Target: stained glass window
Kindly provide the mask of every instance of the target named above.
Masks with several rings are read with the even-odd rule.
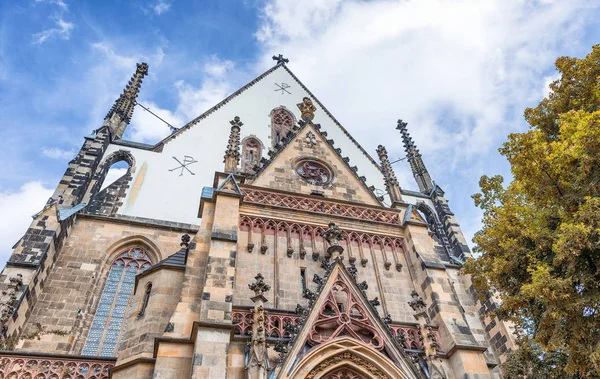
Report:
[[[119,343],[122,338],[126,324],[126,319],[132,298],[136,275],[152,266],[152,261],[148,254],[141,247],[133,247],[120,254],[113,262],[104,288],[83,350],[82,355],[109,357],[117,356],[119,349]]]

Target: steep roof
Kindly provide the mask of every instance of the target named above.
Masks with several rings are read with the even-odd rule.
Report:
[[[277,69],[284,69],[309,95],[353,143],[379,170],[381,169],[379,165],[367,152],[351,135],[319,100],[298,78],[285,64],[281,62],[272,67],[230,95],[223,100],[182,127],[156,144],[154,148],[155,151],[160,151],[164,145],[204,119],[244,92],[255,84],[262,80]]]

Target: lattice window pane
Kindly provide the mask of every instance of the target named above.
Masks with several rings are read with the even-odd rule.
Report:
[[[134,247],[120,254],[113,262],[91,326],[82,353],[84,355],[97,355],[105,357],[112,357],[118,354],[118,347],[126,325],[126,321],[135,282],[135,276],[140,272],[152,266],[152,262],[148,254],[142,248]]]

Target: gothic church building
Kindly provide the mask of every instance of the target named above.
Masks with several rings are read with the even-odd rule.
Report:
[[[18,242],[0,277],[1,378],[20,379],[98,378],[131,379],[196,378],[231,379],[501,378],[500,364],[515,345],[511,325],[488,314],[495,306],[493,298],[478,302],[468,277],[459,272],[470,251],[442,190],[431,178],[404,121],[396,125],[416,182],[415,190],[400,188],[384,145],[368,153],[290,70],[280,55],[270,69],[154,146],[124,139],[148,65],[142,62],[98,129],[85,139],[77,156],[71,160],[54,193]],[[120,161],[127,171],[113,183],[103,183],[110,168]],[[218,147],[219,154],[202,153]]]

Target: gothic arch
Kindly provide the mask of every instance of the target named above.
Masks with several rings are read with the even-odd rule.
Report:
[[[271,119],[271,143],[272,147],[277,146],[282,139],[291,131],[296,123],[296,119],[293,113],[283,106],[281,106],[272,110],[269,115]]]
[[[124,337],[127,317],[132,310],[131,305],[135,289],[135,277],[141,272],[148,269],[159,261],[161,256],[159,251],[155,244],[147,238],[142,236],[130,236],[114,243],[106,250],[107,264],[102,268],[96,292],[97,303],[92,306],[94,316],[87,332],[86,339],[81,351],[81,355],[112,357],[118,355],[120,344]]]
[[[153,262],[156,263],[162,260],[162,255],[159,248],[153,241],[146,237],[141,235],[133,235],[121,239],[115,242],[109,246],[106,250],[107,262],[111,262],[119,255],[121,251],[134,246],[140,246],[144,248],[146,252],[148,252]]]
[[[241,143],[242,147],[241,167],[244,172],[253,172],[253,167],[259,163],[262,157],[262,151],[264,146],[261,140],[257,137],[253,135],[244,137]]]
[[[293,379],[313,379],[330,378],[332,374],[344,369],[349,370],[361,378],[385,379],[390,378],[400,379],[417,378],[411,373],[406,373],[402,371],[388,358],[374,349],[354,339],[347,337],[341,337],[313,348],[305,355],[289,374],[282,372],[280,378]]]
[[[123,199],[125,198],[128,187],[136,168],[136,164],[134,156],[128,151],[124,150],[119,150],[109,154],[95,170],[88,193],[84,198],[83,202],[89,204],[86,208],[87,213],[104,215],[105,216],[113,216],[117,211]],[[103,189],[102,188],[107,175],[112,165],[124,161],[128,166],[126,173],[119,178],[108,187]]]

